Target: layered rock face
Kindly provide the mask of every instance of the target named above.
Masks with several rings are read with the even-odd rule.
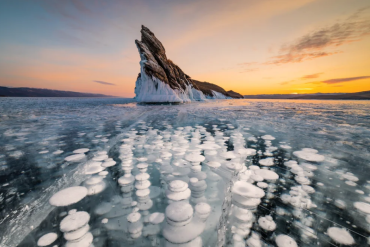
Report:
[[[232,91],[227,92],[222,88],[214,84],[194,80],[182,71],[179,67],[166,57],[165,49],[163,45],[147,27],[142,26],[141,33],[141,41],[135,40],[136,45],[140,54],[141,59],[140,63],[141,69],[136,82],[135,92],[136,96],[135,98],[138,102],[153,103],[167,102],[172,103],[181,103],[193,101],[202,101],[208,99],[216,99],[239,98],[239,94]]]

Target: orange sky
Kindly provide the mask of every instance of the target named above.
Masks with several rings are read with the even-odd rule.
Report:
[[[216,0],[196,0],[172,1],[168,0],[136,1],[87,1],[81,0],[61,1],[52,0],[48,1],[30,1],[24,2],[0,1],[0,86],[44,88],[104,94],[125,97],[133,97],[136,77],[140,70],[139,63],[140,59],[134,40],[140,38],[140,27],[142,23],[152,30],[165,47],[169,58],[181,67],[192,78],[217,84],[228,90],[233,90],[243,94],[314,93],[356,92],[370,90],[370,2],[366,0],[234,0],[230,1]]]

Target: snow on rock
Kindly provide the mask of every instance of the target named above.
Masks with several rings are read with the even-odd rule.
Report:
[[[213,95],[214,96],[209,98],[212,99],[227,99],[229,98],[229,99],[231,98],[227,96],[223,94],[212,90]]]

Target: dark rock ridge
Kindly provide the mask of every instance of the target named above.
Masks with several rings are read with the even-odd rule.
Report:
[[[213,91],[215,91],[227,96],[229,96],[225,90],[221,87],[217,85],[208,82],[204,82],[198,81],[193,79],[192,81],[197,87],[204,95],[212,97],[213,95]]]
[[[198,81],[193,79],[182,71],[180,67],[167,58],[164,46],[147,27],[142,26],[141,33],[141,41],[135,40],[136,45],[140,54],[141,59],[140,63],[141,69],[136,82],[135,92],[137,101],[142,102],[179,102],[200,101],[208,99],[242,98],[242,96],[236,92],[230,91],[226,92],[223,88],[211,83]]]
[[[227,94],[234,98],[239,98],[240,99],[244,98],[244,96],[238,93],[231,90],[230,90],[226,92],[228,93]]]

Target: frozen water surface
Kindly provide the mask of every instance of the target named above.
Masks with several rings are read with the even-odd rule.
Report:
[[[179,105],[139,105],[129,99],[29,98],[0,98],[0,246],[77,246],[81,247],[124,246],[282,246],[368,246],[370,233],[370,102],[362,101],[220,100]]]

